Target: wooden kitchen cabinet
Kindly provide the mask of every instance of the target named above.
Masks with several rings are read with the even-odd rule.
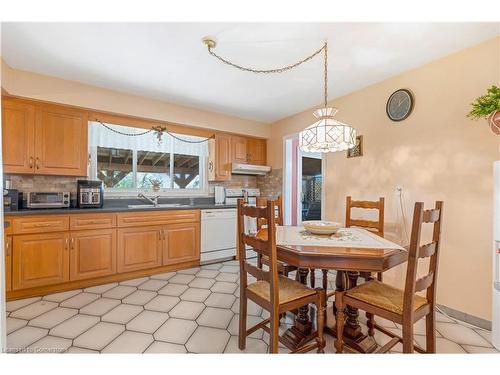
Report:
[[[143,227],[138,227],[122,228],[118,229],[117,262],[117,272],[120,273],[144,269],[157,267],[162,265],[162,257],[163,243],[162,234],[163,226],[147,226]]]
[[[209,140],[209,151],[208,174],[209,181],[223,181],[231,179],[231,136],[223,134],[216,134],[214,139]]]
[[[165,265],[198,260],[200,256],[200,223],[187,223],[185,224],[176,224],[167,226],[164,230],[163,259],[163,264]]]
[[[88,152],[88,112],[61,106],[28,101],[12,98],[2,98],[2,137],[4,173],[80,176],[87,176]]]
[[[250,164],[265,165],[267,164],[266,145],[266,140],[264,139],[249,138],[247,142],[247,146],[249,162]]]
[[[5,236],[4,246],[5,256],[5,273],[6,291],[8,292],[12,290],[12,236]]]
[[[239,163],[247,163],[249,159],[248,155],[247,142],[247,138],[239,136],[231,136],[231,154],[232,162]]]
[[[267,161],[266,148],[266,140],[264,139],[253,138],[238,136],[231,136],[231,154],[232,162],[239,163],[245,163],[261,165],[265,165]]]
[[[35,127],[35,106],[26,103],[8,99],[2,100],[2,148],[4,173],[34,173],[34,161],[35,137],[34,133]]]
[[[116,274],[116,229],[102,229],[100,230],[87,230],[71,232],[70,237],[70,281],[92,278]]]
[[[16,290],[62,283],[69,281],[69,235],[66,231],[62,233],[51,233],[22,235],[14,236],[13,240],[12,267],[12,289]]]
[[[35,137],[35,171],[40,174],[74,176],[87,176],[88,154],[87,143],[88,125],[88,115],[86,112],[69,109],[58,106],[46,105],[39,105],[36,110]]]

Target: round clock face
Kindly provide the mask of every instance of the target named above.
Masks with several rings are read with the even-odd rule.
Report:
[[[394,92],[389,98],[387,102],[386,109],[387,114],[390,119],[394,121],[401,121],[407,118],[410,114],[412,110],[413,106],[413,97],[410,91],[405,89],[401,89]]]

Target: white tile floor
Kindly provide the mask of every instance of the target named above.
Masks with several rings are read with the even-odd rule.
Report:
[[[106,284],[84,289],[15,301],[7,302],[7,342],[10,352],[47,353],[214,353],[240,353],[237,343],[239,303],[239,267],[232,261],[116,283]],[[491,333],[464,323],[456,322],[437,312],[437,352],[442,353],[499,353],[491,346]],[[246,353],[267,353],[268,335],[260,330],[253,333],[247,340]],[[258,306],[250,302],[248,309],[248,325],[254,325],[267,317],[268,313]],[[415,327],[415,342],[425,347],[425,328],[422,320]],[[378,323],[400,334],[400,326],[377,317]],[[376,331],[375,339],[380,346],[390,339]],[[327,335],[326,353],[333,353],[333,338]],[[293,322],[288,316],[282,327],[283,331]],[[360,314],[360,320],[364,326],[364,314]],[[400,344],[394,351],[402,350]]]

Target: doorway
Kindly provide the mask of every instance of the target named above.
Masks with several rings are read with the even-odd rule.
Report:
[[[289,136],[284,137],[283,142],[284,148],[283,161],[284,169],[283,181],[284,225],[301,225],[302,221],[309,220],[321,220],[324,216],[324,207],[325,203],[324,190],[324,174],[326,162],[324,153],[306,153],[299,150],[298,134],[294,134]]]
[[[302,154],[301,163],[302,163],[301,184],[301,193],[300,197],[302,205],[301,221],[312,220],[321,220],[322,216],[321,208],[322,202],[322,162],[321,155],[311,154]]]

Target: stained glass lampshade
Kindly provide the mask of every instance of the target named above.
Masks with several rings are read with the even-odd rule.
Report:
[[[356,143],[356,130],[350,126],[333,118],[338,111],[336,108],[322,108],[317,110],[313,113],[317,121],[302,131],[299,136],[299,146],[302,151],[309,152],[332,152],[343,151],[355,147]]]

